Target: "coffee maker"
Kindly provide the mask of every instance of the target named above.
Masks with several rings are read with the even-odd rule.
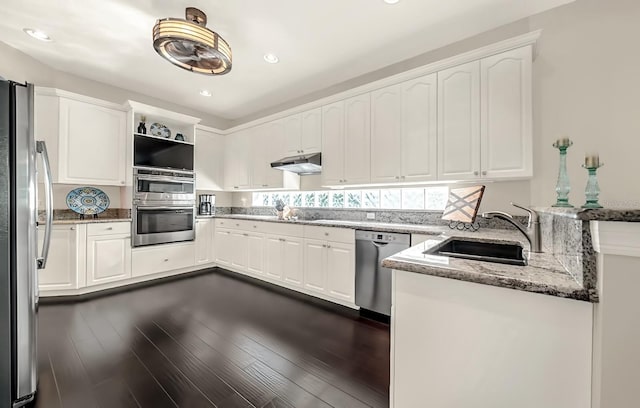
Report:
[[[215,215],[215,195],[211,194],[201,194],[199,196],[199,200],[198,215],[209,216]]]

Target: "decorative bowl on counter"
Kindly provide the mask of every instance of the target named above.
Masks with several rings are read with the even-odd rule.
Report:
[[[108,195],[98,188],[90,187],[81,187],[70,191],[66,198],[66,204],[69,209],[81,215],[81,216],[90,215],[96,216],[109,208],[110,202]]]

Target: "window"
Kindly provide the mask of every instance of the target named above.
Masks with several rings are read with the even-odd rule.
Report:
[[[298,191],[290,192],[254,192],[252,200],[253,206],[273,206],[278,199],[283,200],[286,204],[294,207],[325,208],[368,209],[393,209],[442,211],[446,205],[448,198],[449,188],[445,186],[417,188],[400,188],[356,190],[329,190],[313,192],[308,191],[302,192]]]

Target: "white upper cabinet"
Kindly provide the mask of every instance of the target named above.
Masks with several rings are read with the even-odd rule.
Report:
[[[282,122],[284,130],[284,141],[286,152],[286,156],[293,156],[300,155],[302,151],[301,141],[302,137],[302,120],[300,114],[295,114],[282,119]]]
[[[371,124],[370,117],[370,94],[364,94],[345,100],[345,140],[344,149],[345,153],[344,168],[344,183],[353,184],[360,184],[370,182],[370,128]]]
[[[127,112],[110,103],[80,96],[75,99],[73,94],[62,93],[56,90],[45,88],[37,88],[35,100],[35,139],[47,141],[54,182],[66,184],[117,185],[125,185],[127,165],[126,161],[127,153]]]
[[[532,88],[531,83],[532,47],[527,46],[481,60],[480,72],[481,92],[481,160],[482,176],[489,178],[532,177],[532,171]]]
[[[444,180],[456,180],[522,178],[532,177],[532,47],[527,46],[438,72],[438,178]]]
[[[225,167],[224,171],[225,189],[232,191],[236,190],[247,189],[251,187],[251,159],[252,159],[250,142],[251,142],[249,130],[242,130],[230,135],[226,136],[226,146],[224,163]]]
[[[399,181],[402,170],[402,147],[401,138],[402,106],[402,90],[400,85],[395,85],[372,92],[371,97],[371,179],[372,183],[391,183]]]
[[[301,150],[303,154],[314,153],[320,152],[322,148],[322,108],[318,108],[301,113],[302,132],[301,141]]]
[[[322,129],[322,108],[317,108],[305,112],[287,117],[283,119],[285,138],[286,156],[294,156],[304,154],[316,153],[321,151]]]
[[[340,101],[323,107],[322,118],[322,180],[324,185],[337,185],[342,183],[344,176],[344,164],[345,158],[344,143],[344,136],[345,132],[344,125],[344,101]]]
[[[438,72],[438,178],[442,180],[451,179],[455,180],[474,179],[479,177],[480,169],[480,61],[476,61]]]
[[[437,176],[437,74],[431,74],[402,84],[402,118],[401,132],[402,138],[401,177],[403,182],[415,182],[436,180]]]
[[[370,94],[364,94],[323,107],[322,121],[323,165],[323,185],[361,184],[370,182],[370,141],[371,137],[370,130]]]
[[[436,180],[437,144],[437,78],[435,74],[419,78],[372,92],[371,97],[371,182],[378,183],[413,182]]]
[[[216,191],[224,189],[224,178],[225,140],[225,136],[200,128],[196,128],[196,140],[194,156],[195,160],[196,186],[196,190],[203,190]]]

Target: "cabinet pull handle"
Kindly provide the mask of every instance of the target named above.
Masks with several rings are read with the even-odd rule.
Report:
[[[327,245],[325,244],[322,245],[323,248],[327,248]]]
[[[257,225],[253,225],[253,228],[257,228]]]
[[[327,232],[324,233],[325,236],[329,236],[329,233]]]
[[[486,175],[485,176],[487,175],[487,171],[482,171],[482,175]]]
[[[478,171],[474,171],[473,175],[474,174],[476,176],[480,175],[479,174],[479,172]]]
[[[113,227],[108,227],[105,229],[109,230],[113,230]]]
[[[75,231],[76,228],[74,227],[70,227],[71,232],[72,231]]]
[[[331,246],[329,245],[325,246],[328,248],[331,248]]]
[[[167,262],[170,260],[167,258],[166,258],[162,261]]]
[[[242,234],[246,237],[248,237],[249,234],[247,233]]]

